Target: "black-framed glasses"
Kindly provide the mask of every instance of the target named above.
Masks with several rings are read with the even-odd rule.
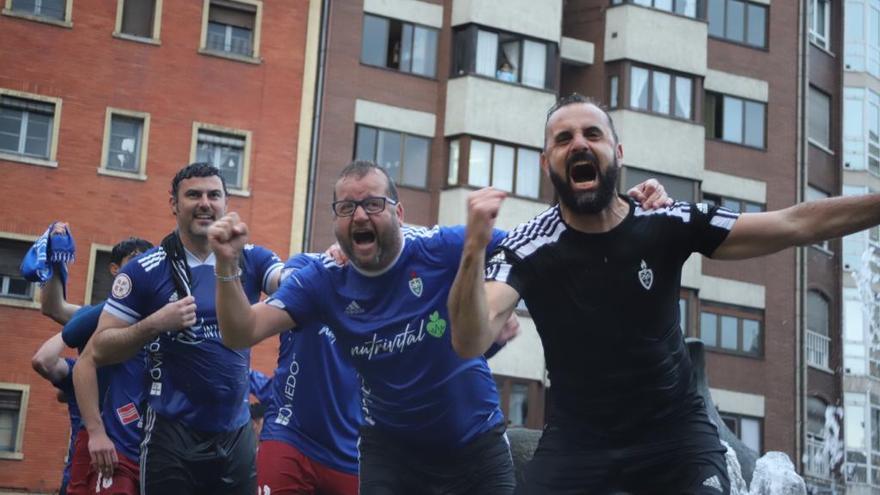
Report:
[[[366,213],[370,215],[380,213],[385,210],[386,203],[393,206],[398,204],[398,201],[385,197],[368,197],[361,200],[340,200],[332,203],[332,209],[335,215],[341,217],[353,216],[358,206],[362,207]]]

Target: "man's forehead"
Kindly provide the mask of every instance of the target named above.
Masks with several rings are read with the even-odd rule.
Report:
[[[591,103],[574,103],[562,107],[552,114],[548,122],[548,130],[556,132],[572,127],[577,127],[597,125],[607,127],[608,123],[604,113],[600,108]]]
[[[187,191],[214,191],[223,189],[222,182],[218,176],[211,176],[209,177],[193,177],[181,180],[180,189]]]
[[[335,186],[337,193],[347,192],[354,193],[364,190],[379,191],[384,193],[387,188],[387,181],[382,173],[372,170],[362,176],[352,175],[339,178]]]

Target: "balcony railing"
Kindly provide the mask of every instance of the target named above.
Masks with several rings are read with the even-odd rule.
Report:
[[[806,342],[807,362],[809,365],[824,369],[829,369],[829,350],[830,338],[824,335],[808,330],[806,332]]]
[[[830,469],[828,455],[824,451],[824,441],[808,435],[806,445],[806,449],[804,466],[805,474],[815,478],[826,479],[830,479]]]

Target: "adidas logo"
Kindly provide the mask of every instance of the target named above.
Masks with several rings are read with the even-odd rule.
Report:
[[[723,493],[723,489],[720,481],[717,475],[713,475],[713,476],[705,480],[701,485],[712,488],[717,489],[718,491]]]
[[[345,314],[349,315],[353,315],[362,314],[364,311],[357,303],[356,301],[352,301],[345,309]]]

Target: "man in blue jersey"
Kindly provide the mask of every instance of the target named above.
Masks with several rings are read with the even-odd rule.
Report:
[[[144,415],[144,438],[140,448],[141,491],[144,495],[215,493],[252,495],[256,490],[254,438],[248,411],[249,351],[235,351],[222,344],[216,320],[214,300],[215,283],[240,279],[249,301],[256,302],[262,292],[274,292],[282,264],[274,254],[265,248],[249,245],[244,248],[235,272],[215,273],[215,260],[207,241],[207,228],[226,213],[228,199],[225,181],[216,167],[198,162],[182,168],[172,180],[169,202],[178,226],[161,244],[125,266],[115,279],[95,333],[82,355],[99,366],[125,361],[147,345],[147,409]],[[94,403],[97,393],[93,369],[77,366],[74,376],[80,403]]]
[[[83,420],[76,434],[72,450],[68,492],[72,495],[96,492],[99,486],[101,493],[136,494],[138,490],[138,447],[140,432],[138,408],[141,400],[143,385],[144,364],[142,360],[133,360],[102,370],[99,378],[101,403],[107,417],[102,425]],[[60,323],[66,323],[61,333],[47,343],[64,345],[82,350],[95,328],[102,305],[82,307],[66,301],[61,280],[57,270],[41,292],[41,308],[43,313]],[[118,242],[111,250],[108,270],[115,276],[123,264],[152,247],[149,242],[135,237]],[[121,469],[101,472],[97,461],[102,446],[111,453],[115,464],[120,461]],[[73,384],[72,369],[66,376],[68,403],[79,414]],[[61,235],[67,232],[67,223],[57,222],[52,235]],[[33,365],[46,369],[45,354],[38,352]],[[98,403],[83,405],[86,409],[98,416]],[[121,459],[117,460],[116,449],[122,453]]]
[[[577,94],[563,99],[548,112],[542,166],[560,197],[560,203],[510,232],[486,265],[486,247],[493,243],[493,225],[506,194],[498,190],[481,190],[469,197],[466,247],[449,301],[456,351],[463,357],[481,354],[522,297],[541,336],[554,392],[551,416],[518,493],[540,495],[580,493],[680,493],[714,495],[730,492],[724,450],[696,387],[692,367],[680,328],[678,303],[682,265],[693,252],[721,260],[750,258],[862,230],[880,222],[880,195],[839,198],[800,204],[773,212],[740,214],[715,206],[682,202],[651,213],[613,192],[623,153],[610,115],[594,102]]]
[[[284,330],[323,323],[333,329],[337,344],[361,376],[364,424],[360,432],[360,493],[365,495],[401,493],[508,494],[514,489],[513,469],[494,381],[484,358],[461,359],[453,353],[447,322],[446,299],[463,246],[464,228],[402,229],[404,211],[393,182],[384,170],[373,162],[356,161],[344,168],[335,186],[333,208],[336,239],[351,262],[343,267],[329,260],[314,259],[287,279],[278,293],[264,302],[251,306],[237,281],[217,285],[218,317],[225,341],[232,347],[247,347]],[[234,213],[212,225],[209,235],[221,274],[233,274],[247,237],[247,228]],[[493,232],[493,245],[501,240],[503,232]]]

